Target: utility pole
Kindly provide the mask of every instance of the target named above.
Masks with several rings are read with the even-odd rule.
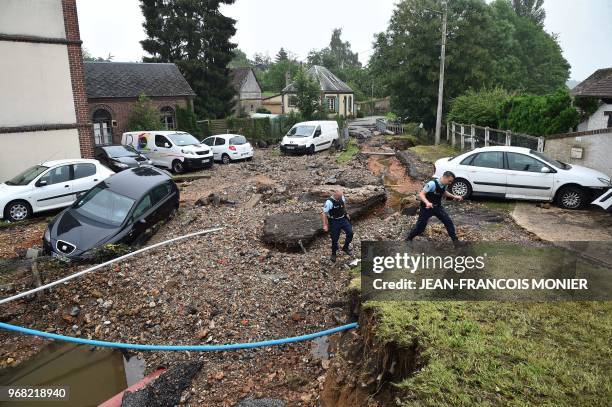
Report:
[[[442,119],[442,114],[444,86],[445,63],[447,27],[447,4],[445,0],[443,3],[444,9],[442,15],[442,35],[441,46],[440,67],[439,84],[438,99],[436,123],[435,138],[435,143],[437,146],[440,142]]]

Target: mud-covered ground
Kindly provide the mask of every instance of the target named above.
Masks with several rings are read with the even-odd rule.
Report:
[[[162,227],[151,242],[157,242],[188,233],[215,227],[224,227],[222,231],[165,246],[46,292],[42,298],[18,301],[0,307],[0,321],[68,335],[122,342],[158,344],[219,344],[256,341],[304,334],[348,323],[345,289],[349,283],[348,264],[353,259],[343,254],[335,265],[329,262],[329,237],[321,236],[303,253],[289,252],[262,244],[260,238],[265,217],[274,213],[297,212],[320,208],[320,204],[303,198],[311,187],[320,185],[342,172],[341,178],[367,182],[378,182],[372,173],[381,177],[389,192],[389,203],[355,224],[354,258],[358,258],[361,240],[396,240],[404,237],[416,220],[416,216],[403,216],[398,211],[400,199],[413,199],[422,182],[407,177],[404,168],[395,158],[369,158],[359,155],[346,164],[337,164],[336,155],[325,152],[313,156],[285,157],[271,149],[257,151],[254,161],[214,167],[210,177],[181,184],[182,207],[179,216]],[[161,365],[172,365],[181,361],[202,361],[204,366],[183,398],[190,405],[229,406],[246,397],[282,399],[290,405],[316,405],[321,393],[328,363],[313,351],[313,342],[271,348],[218,353],[143,353],[149,372]],[[459,237],[466,240],[532,240],[532,236],[515,225],[505,212],[489,209],[479,202],[450,203],[446,207],[456,223]],[[15,365],[38,351],[46,342],[41,339],[0,332],[0,366]],[[39,241],[45,223],[34,222],[27,237],[19,227],[0,228],[0,238],[6,248],[9,240]],[[1,298],[32,287],[28,273],[3,286]],[[49,282],[87,266],[42,269],[43,279]],[[447,239],[443,225],[433,219],[423,239]],[[231,203],[218,206],[195,206],[195,201],[213,193]],[[16,254],[5,248],[1,255],[11,257]],[[254,194],[261,194],[261,200],[253,206]]]

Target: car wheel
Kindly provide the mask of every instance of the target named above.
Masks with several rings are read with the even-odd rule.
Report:
[[[16,222],[25,220],[31,217],[32,213],[31,207],[26,201],[20,200],[9,202],[5,208],[5,212],[4,214],[5,218],[12,222]]]
[[[172,164],[172,169],[175,173],[180,174],[184,172],[184,167],[183,163],[179,160],[175,160]]]
[[[471,195],[472,191],[471,185],[470,184],[467,180],[463,179],[458,179],[456,180],[455,180],[450,189],[452,194],[459,196],[463,198],[467,198]]]
[[[222,156],[222,163],[225,164],[229,164],[231,161],[230,157],[228,156],[230,155],[224,154]]]
[[[315,146],[313,145],[311,145],[308,150],[308,154],[312,155],[315,154]]]
[[[568,209],[579,209],[585,204],[586,200],[586,196],[585,191],[578,187],[564,187],[558,194],[557,199],[558,205],[563,208]]]

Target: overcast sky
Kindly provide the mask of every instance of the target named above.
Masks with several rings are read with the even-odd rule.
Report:
[[[233,5],[223,7],[223,13],[237,20],[237,33],[234,41],[251,57],[255,52],[268,53],[272,58],[282,46],[304,60],[310,49],[319,49],[327,46],[333,29],[339,27],[343,29],[343,40],[351,42],[353,51],[358,52],[362,63],[366,63],[371,53],[372,39],[375,33],[385,30],[396,0],[237,0]],[[570,78],[580,80],[584,79],[597,69],[612,66],[612,0],[545,0],[546,17],[546,31],[558,34],[565,58],[570,62],[572,69]],[[82,40],[86,49],[94,56],[114,55],[114,61],[140,61],[143,55],[139,41],[144,38],[142,23],[143,19],[138,0],[77,0]]]

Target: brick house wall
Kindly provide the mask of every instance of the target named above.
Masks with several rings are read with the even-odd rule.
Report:
[[[135,98],[102,98],[98,99],[88,99],[87,115],[90,122],[95,111],[99,109],[103,109],[109,112],[116,125],[112,127],[113,143],[121,144],[121,137],[124,132],[128,131],[127,125],[137,99]],[[150,97],[151,103],[159,110],[161,115],[161,109],[165,107],[171,107],[174,111],[176,106],[183,108],[190,106],[190,97],[180,96],[182,97]],[[175,124],[176,122],[176,114],[175,116]],[[88,127],[91,131],[91,126]],[[180,129],[180,123],[178,125]]]
[[[67,44],[67,48],[72,86],[76,117],[76,123],[78,131],[81,156],[84,158],[93,158],[93,148],[94,144],[92,127],[89,119],[87,97],[86,92],[82,53],[77,11],[76,0],[62,0],[62,5],[64,18],[64,22]]]

